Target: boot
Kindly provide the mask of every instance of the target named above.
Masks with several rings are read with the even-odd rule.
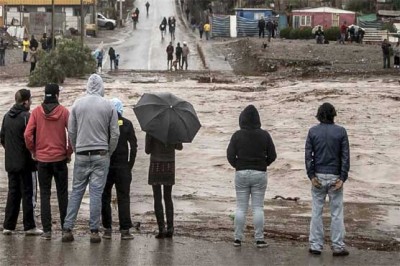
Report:
[[[160,227],[159,228],[158,234],[155,236],[155,238],[160,239],[162,239],[166,237],[166,234],[164,226]]]
[[[166,212],[167,224],[166,238],[172,238],[174,231],[174,213],[173,206],[169,206],[169,208],[166,208]]]
[[[165,237],[165,228],[164,213],[162,208],[158,209],[156,209],[155,212],[157,222],[159,230],[157,235],[155,237],[159,239]]]

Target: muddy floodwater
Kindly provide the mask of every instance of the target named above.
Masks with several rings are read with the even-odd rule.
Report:
[[[131,189],[132,216],[135,222],[141,222],[141,232],[150,233],[156,229],[151,188],[147,183],[149,158],[144,151],[144,134],[141,130],[132,108],[143,93],[168,91],[192,103],[199,116],[202,126],[192,144],[184,144],[184,149],[176,154],[176,184],[173,189],[176,214],[176,233],[181,235],[230,241],[232,236],[233,216],[235,208],[234,171],[226,161],[226,150],[230,137],[238,128],[238,118],[241,111],[249,104],[254,104],[260,112],[262,128],[267,129],[275,142],[278,158],[268,169],[268,184],[265,207],[267,237],[306,243],[310,213],[310,183],[306,175],[304,163],[304,147],[308,129],[317,122],[315,117],[318,106],[324,102],[331,102],[337,109],[336,123],[344,126],[348,132],[351,151],[351,169],[348,180],[345,184],[345,219],[348,241],[359,247],[382,249],[399,249],[400,225],[400,126],[398,118],[400,111],[399,81],[395,78],[383,77],[372,77],[364,79],[338,78],[327,80],[283,80],[266,82],[262,77],[238,77],[228,73],[222,73],[210,79],[226,81],[206,83],[198,82],[204,74],[192,72],[185,72],[181,74],[152,72],[132,73],[125,72],[117,76],[104,74],[106,98],[119,97],[125,105],[124,116],[133,122],[138,140],[138,150]],[[84,93],[86,79],[68,79],[63,87],[60,97],[61,104],[71,108],[73,101]],[[26,83],[19,80],[7,80],[1,84],[0,112],[1,116],[12,106],[16,89],[24,87]],[[0,149],[0,220],[3,220],[7,186],[7,177],[4,167],[4,149]],[[86,193],[78,218],[77,229],[87,231],[89,201]],[[43,88],[32,88],[33,108],[42,102]],[[58,214],[55,196],[53,192],[53,212]],[[70,164],[70,187],[72,183],[72,164]],[[281,198],[300,198],[297,202]],[[57,215],[53,215],[57,227]],[[249,219],[247,225],[252,226]]]

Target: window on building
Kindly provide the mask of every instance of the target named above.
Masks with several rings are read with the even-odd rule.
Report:
[[[339,27],[339,21],[340,15],[338,14],[332,14],[332,26],[335,27]]]
[[[305,27],[311,27],[311,16],[294,16],[293,22],[293,26],[294,28]]]

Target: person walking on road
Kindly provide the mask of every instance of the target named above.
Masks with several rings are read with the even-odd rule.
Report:
[[[309,241],[310,245],[309,252],[314,255],[320,255],[323,248],[324,241],[323,222],[322,214],[326,197],[328,194],[331,216],[331,229],[330,231],[332,244],[333,256],[346,256],[350,254],[345,247],[344,239],[345,233],[343,209],[343,184],[347,180],[350,167],[349,144],[347,133],[344,127],[334,124],[334,118],[336,115],[336,111],[333,105],[329,103],[324,103],[318,109],[316,117],[320,123],[309,130],[305,146],[305,163],[308,176],[311,182],[312,206],[312,215],[311,219]]]
[[[111,71],[113,68],[113,64],[114,64],[114,68],[117,69],[116,62],[116,56],[115,51],[112,46],[111,48],[110,46],[109,50],[108,55],[109,53],[110,61],[110,67]]]
[[[172,44],[172,42],[170,42],[166,49],[167,57],[167,68],[168,70],[172,70],[172,64],[173,58],[174,48]]]
[[[339,43],[345,44],[347,31],[348,29],[346,23],[347,25],[346,21],[344,21],[340,28],[340,38]]]
[[[5,55],[6,45],[4,44],[3,39],[0,39],[0,66],[5,66]]]
[[[270,19],[269,19],[266,24],[266,28],[268,32],[268,42],[272,41],[271,40],[271,37],[273,37],[274,28],[274,24],[272,20]]]
[[[23,58],[23,62],[28,62],[27,59],[29,51],[30,44],[30,40],[29,42],[28,37],[25,37],[22,42]]]
[[[171,37],[171,41],[175,40],[175,35],[176,21],[174,17],[171,17],[169,20],[169,30]]]
[[[199,33],[200,37],[201,40],[204,32],[204,23],[201,21],[198,26]]]
[[[149,11],[150,3],[147,1],[145,5],[146,7],[146,11],[147,17],[149,15]]]
[[[118,98],[112,99],[112,103],[118,114],[118,121],[120,134],[117,147],[110,159],[110,165],[106,183],[102,196],[102,223],[105,230],[103,236],[106,239],[111,239],[112,235],[112,216],[111,203],[112,189],[115,183],[118,206],[118,213],[120,228],[121,240],[127,240],[135,238],[129,231],[132,226],[130,207],[130,189],[132,178],[132,169],[134,165],[137,151],[137,141],[134,129],[131,121],[123,117],[123,104]]]
[[[235,168],[235,185],[237,205],[234,223],[235,230],[234,235],[234,246],[237,247],[241,246],[250,196],[253,212],[253,220],[255,232],[254,236],[256,247],[261,248],[268,247],[264,239],[264,200],[267,183],[267,168],[276,158],[276,153],[273,141],[269,133],[261,128],[261,124],[258,111],[255,106],[249,104],[242,112],[239,117],[240,130],[236,131],[232,136],[227,149],[227,159],[231,166]]]
[[[162,41],[164,38],[164,34],[166,34],[166,31],[167,21],[166,17],[164,17],[159,27],[159,28],[161,32]]]
[[[183,69],[183,65],[185,64],[185,70],[189,69],[188,68],[188,56],[190,52],[189,48],[188,47],[186,42],[183,42],[182,53],[182,62],[181,69]]]
[[[91,243],[97,243],[101,242],[99,231],[101,211],[102,195],[106,182],[109,168],[110,158],[117,146],[119,135],[118,117],[115,109],[108,100],[104,99],[104,87],[102,78],[98,74],[93,74],[89,77],[87,85],[86,95],[74,102],[69,119],[68,126],[68,131],[73,149],[75,153],[75,161],[74,165],[72,190],[68,204],[67,213],[64,224],[62,242],[70,242],[74,240],[72,232],[86,187],[89,185],[90,207],[90,229],[91,233],[90,240]]]
[[[29,53],[30,57],[30,59],[29,59],[31,63],[30,74],[32,74],[32,73],[35,69],[37,61],[37,57],[38,57],[36,48],[34,47],[32,47]]]
[[[204,31],[206,36],[206,40],[209,40],[211,27],[208,21],[204,24]]]
[[[97,71],[101,72],[102,70],[103,59],[103,55],[104,53],[102,49],[101,48],[98,52],[96,57],[97,61]]]
[[[0,133],[1,144],[5,150],[5,167],[8,177],[8,193],[5,211],[3,230],[3,235],[10,235],[14,233],[19,216],[21,200],[22,200],[23,218],[23,224],[25,235],[40,235],[44,232],[36,228],[34,216],[36,181],[36,177],[31,172],[36,170],[35,164],[28,149],[26,147],[24,140],[24,133],[30,117],[31,95],[30,91],[26,89],[21,89],[16,92],[15,97],[15,103],[11,109],[4,116]]]
[[[159,231],[155,238],[172,238],[174,231],[174,210],[172,198],[172,188],[175,183],[175,150],[183,150],[183,144],[165,144],[146,133],[145,150],[146,154],[150,154],[150,163],[148,179],[148,184],[152,185],[154,202],[154,208]],[[162,202],[162,193],[164,198],[166,218],[167,222],[167,230],[165,230],[164,210]]]
[[[262,15],[258,22],[259,36],[260,39],[262,35],[262,38],[264,38],[265,34],[265,28],[266,26],[265,21],[263,16]]]
[[[178,42],[176,47],[175,50],[176,59],[178,63],[179,68],[182,69],[181,65],[182,55],[182,47],[181,47],[179,42]]]
[[[30,45],[29,47],[30,49],[35,48],[35,50],[37,50],[39,46],[39,44],[37,40],[36,40],[34,35],[32,35],[30,41]]]
[[[45,95],[43,103],[32,111],[24,136],[26,145],[33,157],[38,163],[38,175],[40,191],[41,207],[41,218],[44,231],[42,235],[43,239],[50,240],[52,235],[52,226],[51,203],[50,205],[52,181],[53,175],[56,184],[58,203],[61,225],[61,230],[63,225],[67,210],[68,200],[68,170],[67,165],[71,160],[72,148],[68,140],[66,132],[68,124],[69,114],[68,109],[59,104],[59,96],[60,90],[58,84],[47,84],[45,88]]]

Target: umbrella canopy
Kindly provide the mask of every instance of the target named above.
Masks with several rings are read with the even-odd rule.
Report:
[[[192,104],[169,93],[158,93],[156,94],[144,93],[133,109],[138,120],[142,130],[164,143],[169,144],[185,143],[192,142],[201,125]]]

